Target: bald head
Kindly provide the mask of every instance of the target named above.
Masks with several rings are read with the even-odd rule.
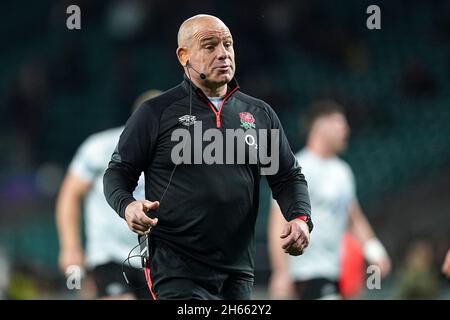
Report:
[[[228,27],[218,18],[214,16],[204,14],[200,14],[187,19],[183,22],[179,29],[177,39],[178,43],[178,47],[188,47],[191,45],[193,38],[195,38],[199,31],[207,29],[215,30],[220,31],[226,31],[229,33]]]
[[[226,93],[227,83],[231,81],[234,76],[235,68],[233,39],[229,29],[221,20],[214,16],[201,14],[190,18],[183,22],[178,33],[178,47],[176,51],[177,56],[180,63],[184,68],[186,74],[193,83],[211,96],[221,96]],[[192,75],[191,70],[195,70]]]

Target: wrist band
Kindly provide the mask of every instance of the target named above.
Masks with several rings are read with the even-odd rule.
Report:
[[[313,224],[309,216],[307,215],[301,215],[299,216],[298,216],[294,219],[299,219],[303,221],[305,221],[308,226],[309,232],[311,232],[313,228]]]

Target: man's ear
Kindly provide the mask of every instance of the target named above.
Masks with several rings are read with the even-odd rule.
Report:
[[[183,67],[186,67],[188,59],[188,49],[184,47],[179,47],[178,49],[177,47],[176,54],[178,59],[180,63]]]

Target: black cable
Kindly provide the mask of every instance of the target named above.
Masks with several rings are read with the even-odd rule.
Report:
[[[179,156],[172,171],[170,176],[169,181],[163,193],[159,202],[159,207],[160,207],[166,193],[172,181],[173,176],[178,165],[181,157],[181,155],[179,155]],[[190,85],[189,96],[189,117],[188,121],[190,121],[192,116],[192,85],[190,82],[189,87]],[[190,75],[189,68],[186,68],[188,75],[189,80],[192,81]],[[187,139],[186,138],[182,147],[183,151],[186,143],[187,143]],[[188,126],[188,132],[190,127],[191,126]]]
[[[122,273],[127,285],[133,287],[133,289],[138,290],[145,288],[145,286],[138,288],[132,286],[128,280],[124,267],[125,263],[129,262],[128,263],[129,267],[133,269],[141,271],[145,269],[145,267],[137,268],[133,267],[130,263],[130,259],[135,257],[139,257],[142,259],[146,259],[142,254],[136,255],[131,255],[131,253],[145,241],[147,241],[151,230],[144,235],[137,245],[132,248],[129,253],[127,258],[123,261],[122,266]],[[159,201],[158,209],[160,207],[166,193],[172,181],[174,174],[179,162],[181,155],[179,155],[174,167],[169,178],[169,181]],[[190,88],[189,93],[189,121],[191,120],[192,114],[192,82],[189,85]],[[188,77],[190,82],[192,81],[190,75],[189,68],[187,68]],[[182,149],[183,151],[186,143],[187,143],[187,139],[185,139]],[[190,128],[188,125],[188,132]]]
[[[144,267],[137,268],[132,266],[130,262],[131,259],[134,258],[138,257],[142,259],[144,257],[140,254],[136,255],[131,255],[131,254],[136,248],[141,246],[142,243],[148,239],[148,233],[142,237],[142,238],[137,245],[132,248],[129,253],[127,257],[122,263],[122,273],[125,280],[127,284],[135,290],[139,290],[144,288],[148,285],[145,285],[141,287],[136,287],[131,284],[128,280],[124,267],[126,262],[128,262],[129,269],[130,268],[135,270],[142,271],[146,268]]]

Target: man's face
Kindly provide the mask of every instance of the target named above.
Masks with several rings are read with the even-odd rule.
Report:
[[[318,119],[319,124],[322,135],[331,151],[336,154],[344,151],[347,146],[347,142],[350,131],[348,123],[344,115],[340,113],[331,113],[333,114],[326,115]]]
[[[231,81],[235,72],[235,59],[232,35],[226,26],[220,23],[213,21],[207,20],[198,22],[198,26],[193,34],[188,48],[189,62],[197,71],[206,75],[206,82],[213,86],[221,86]]]

